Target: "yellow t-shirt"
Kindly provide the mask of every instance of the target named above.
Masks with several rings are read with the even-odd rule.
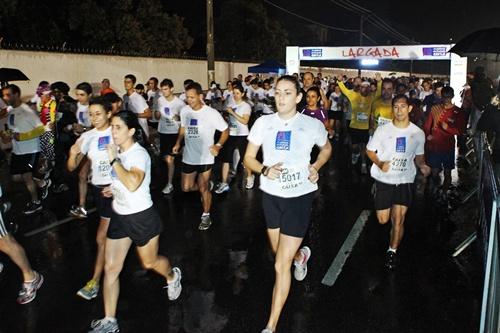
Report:
[[[341,91],[349,100],[351,104],[352,108],[352,115],[350,125],[351,128],[365,130],[369,130],[369,120],[373,101],[380,96],[381,92],[381,81],[377,83],[377,90],[375,94],[371,94],[365,97],[360,94],[360,93],[353,90],[349,90],[342,81],[339,81],[339,86]]]
[[[392,108],[392,102],[386,103],[381,99],[383,98],[379,98],[373,102],[372,107],[372,113],[374,120],[374,128],[378,128],[377,127],[385,124],[392,121],[393,117]]]

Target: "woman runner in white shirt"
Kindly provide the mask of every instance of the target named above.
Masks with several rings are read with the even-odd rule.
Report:
[[[109,162],[112,167],[112,185],[103,190],[104,196],[113,196],[112,206],[113,210],[107,234],[105,249],[105,272],[103,289],[105,317],[100,320],[94,320],[91,325],[91,332],[118,332],[119,328],[115,317],[120,287],[119,276],[130,247],[135,244],[140,261],[145,269],[153,270],[165,278],[167,285],[169,299],[174,300],[178,298],[182,290],[180,269],[176,267],[172,268],[168,259],[158,254],[159,242],[159,237],[162,227],[161,219],[154,208],[150,193],[151,171],[151,162],[148,152],[138,143],[144,143],[143,134],[137,115],[129,111],[122,111],[113,116],[111,123],[114,144],[108,144],[107,149]]]
[[[301,282],[307,274],[307,262],[312,254],[308,247],[299,248],[308,229],[313,198],[313,192],[317,189],[318,171],[329,159],[332,149],[323,123],[316,119],[296,112],[296,106],[301,100],[300,85],[296,77],[285,75],[277,80],[275,95],[277,113],[259,118],[255,123],[248,137],[248,142],[245,158],[246,167],[260,174],[260,187],[263,192],[263,208],[267,226],[268,235],[272,249],[275,254],[275,270],[276,276],[269,319],[263,333],[271,333],[275,332],[279,317],[289,292],[291,281],[290,269],[293,261],[295,266],[294,277]],[[315,145],[321,149],[316,161],[309,165],[311,149]],[[262,145],[264,162],[260,163],[256,157]]]
[[[110,103],[106,102],[103,97],[98,97],[90,100],[89,116],[93,129],[82,134],[81,136],[70,149],[67,165],[69,172],[73,171],[78,168],[82,161],[89,161],[92,174],[92,186],[94,200],[100,219],[96,237],[97,249],[96,257],[92,279],[88,281],[86,285],[77,292],[77,295],[87,300],[97,297],[99,289],[101,276],[104,269],[104,249],[109,222],[111,215],[111,198],[107,198],[103,196],[102,191],[105,187],[109,186],[112,182],[110,171],[111,169],[106,148],[112,141],[110,122],[112,108]]]

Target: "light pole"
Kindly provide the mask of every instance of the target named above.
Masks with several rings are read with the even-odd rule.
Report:
[[[214,35],[213,4],[213,0],[207,0],[206,4],[207,16],[207,76],[208,80],[207,85],[209,86],[211,81],[215,81],[215,67],[214,44]]]

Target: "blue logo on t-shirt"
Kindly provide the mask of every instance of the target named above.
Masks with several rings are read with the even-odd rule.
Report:
[[[197,119],[190,119],[190,121],[189,125],[192,126],[197,126]]]
[[[291,131],[278,131],[276,136],[275,147],[276,150],[290,150],[291,135]]]
[[[14,114],[10,114],[9,117],[9,122],[10,126],[14,126],[15,115]]]
[[[103,136],[98,138],[98,150],[101,151],[106,150],[106,146],[110,143],[110,136]]]
[[[164,107],[164,112],[166,116],[169,116],[170,114],[170,108],[168,107]]]
[[[82,123],[86,122],[85,121],[84,113],[82,112],[80,112],[79,115],[79,121]]]
[[[405,153],[406,151],[406,137],[399,137],[397,138],[396,139],[396,152],[399,153]]]

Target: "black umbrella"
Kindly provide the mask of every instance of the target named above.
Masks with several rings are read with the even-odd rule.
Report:
[[[490,28],[477,31],[469,35],[458,41],[456,45],[451,48],[449,52],[452,52],[464,57],[477,57],[490,60],[499,61],[500,59],[500,27],[495,28]]]
[[[17,69],[11,68],[0,68],[0,82],[19,81],[26,81],[30,79],[21,71]]]

